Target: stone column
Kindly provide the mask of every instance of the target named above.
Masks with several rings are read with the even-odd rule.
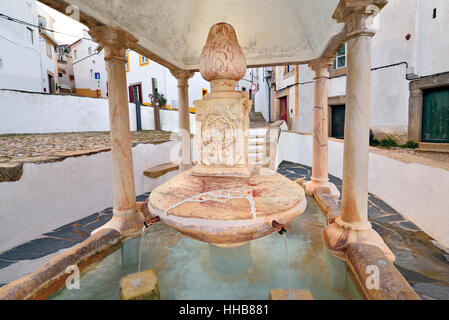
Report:
[[[384,0],[369,0],[353,1],[341,0],[334,17],[341,22],[346,22],[347,32],[347,49],[348,55],[346,97],[345,129],[343,171],[343,181],[341,215],[335,222],[327,227],[324,232],[324,239],[331,253],[341,257],[346,246],[350,243],[364,243],[379,247],[391,261],[395,259],[394,255],[381,238],[372,228],[368,220],[368,175],[369,153],[370,112],[371,98],[371,42],[375,32],[371,27],[373,16],[388,2]]]
[[[408,139],[410,141],[420,142],[422,133],[422,119],[423,97],[423,91],[419,89],[413,89],[413,81],[410,86],[409,111]]]
[[[91,28],[90,34],[94,40],[99,43],[105,49],[105,60],[107,64],[107,70],[109,90],[109,115],[112,157],[113,187],[114,202],[113,213],[113,218],[106,224],[93,232],[106,228],[110,228],[118,230],[125,236],[133,236],[139,234],[143,225],[144,217],[137,209],[133,167],[132,150],[129,119],[128,96],[125,65],[126,61],[125,52],[132,42],[137,42],[137,40],[129,34],[119,29],[105,26]]]
[[[172,75],[178,80],[178,100],[179,108],[178,112],[179,124],[179,137],[181,141],[181,158],[180,169],[183,171],[188,169],[192,167],[191,143],[190,128],[188,85],[188,79],[194,75],[194,72],[189,70],[180,70],[171,70]]]
[[[313,124],[313,148],[312,171],[311,181],[306,182],[305,191],[308,196],[313,196],[314,192],[317,187],[325,187],[329,188],[331,196],[338,199],[341,194],[334,184],[330,183],[328,177],[328,85],[329,73],[328,71],[332,63],[328,61],[318,61],[308,65],[315,71],[314,84],[314,101]]]

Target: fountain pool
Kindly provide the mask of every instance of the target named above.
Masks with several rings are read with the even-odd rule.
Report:
[[[268,299],[271,289],[288,289],[288,272],[286,265],[283,237],[277,233],[252,241],[239,247],[231,248],[223,248],[189,238],[162,223],[157,223],[146,233],[143,244],[142,270],[153,269],[158,279],[158,284],[162,299],[227,299],[231,300],[244,299]],[[288,246],[291,288],[309,290],[315,299],[362,299],[352,280],[344,262],[330,255],[322,240],[322,231],[325,225],[325,218],[313,198],[308,198],[307,210],[300,216],[295,218],[287,227],[286,239]],[[122,245],[112,253],[89,267],[82,274],[80,280],[80,289],[69,290],[64,287],[52,295],[49,299],[120,299],[120,278],[138,271],[140,237],[123,241]]]

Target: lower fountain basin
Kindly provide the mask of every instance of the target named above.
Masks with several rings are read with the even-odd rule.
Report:
[[[225,177],[195,176],[192,169],[183,172],[157,188],[150,195],[148,205],[150,213],[154,216],[159,216],[161,221],[178,231],[194,239],[221,245],[237,244],[263,237],[276,230],[271,226],[273,220],[285,225],[305,211],[307,201],[303,189],[298,184],[271,170],[262,168],[260,173],[247,178],[239,177]]]

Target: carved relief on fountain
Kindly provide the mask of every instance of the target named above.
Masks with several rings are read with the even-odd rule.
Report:
[[[205,96],[204,100],[199,100],[194,102],[196,109],[196,131],[195,138],[199,158],[198,164],[194,169],[194,174],[202,176],[251,176],[255,167],[248,164],[248,145],[249,113],[252,103],[247,93],[235,91],[236,82],[244,76],[246,69],[246,61],[243,51],[238,43],[236,34],[232,26],[225,23],[219,23],[211,27],[207,40],[200,57],[200,71],[203,78],[211,82],[211,93]]]

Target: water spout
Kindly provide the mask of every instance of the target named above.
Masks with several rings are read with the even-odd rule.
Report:
[[[157,217],[149,218],[144,220],[144,224],[145,228],[149,228],[152,225],[160,221],[160,217],[159,216],[155,216]]]
[[[279,234],[283,235],[287,231],[287,227],[284,225],[274,220],[272,222],[272,227],[276,229]]]
[[[157,217],[149,218],[144,220],[144,225],[142,228],[140,240],[139,253],[138,269],[138,273],[140,273],[141,269],[141,263],[142,249],[144,237],[147,230],[148,230],[150,226],[160,221],[160,220],[159,216],[155,216]]]

